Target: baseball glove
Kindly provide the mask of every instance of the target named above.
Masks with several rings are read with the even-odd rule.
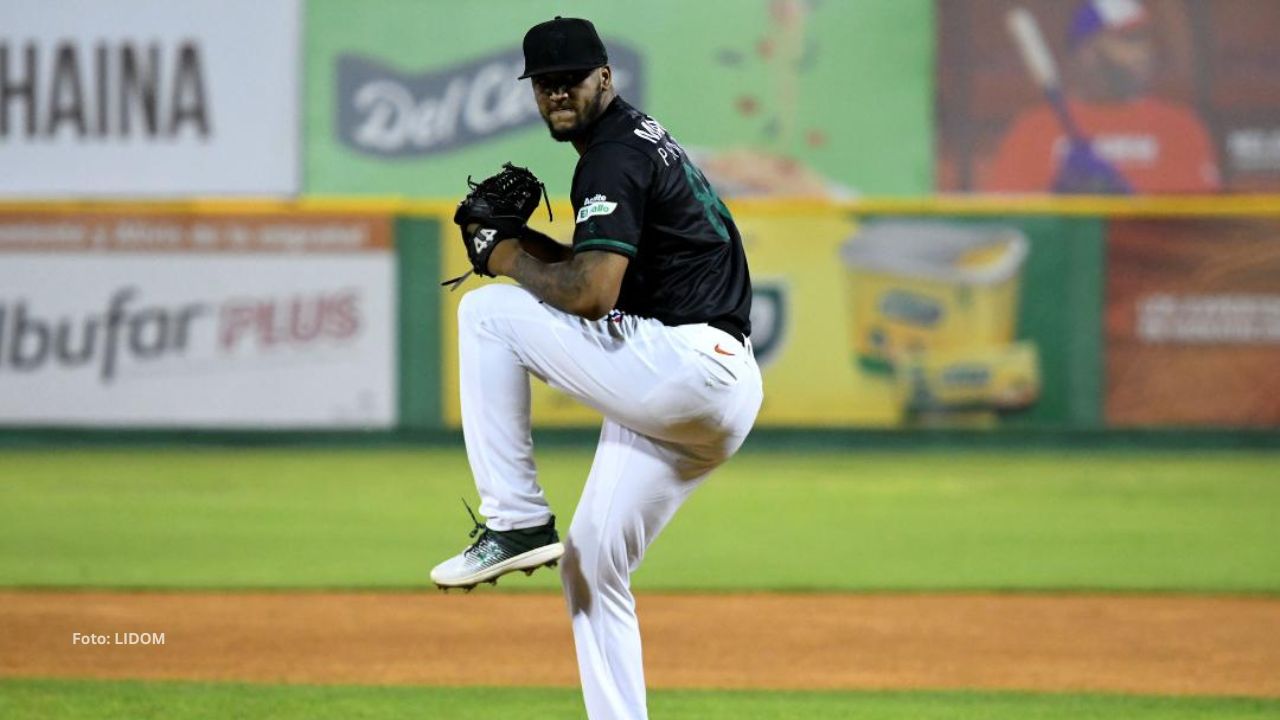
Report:
[[[472,270],[459,277],[441,283],[456,289],[471,273],[492,277],[488,269],[488,261],[499,240],[517,237],[538,205],[547,197],[546,187],[530,170],[507,162],[500,172],[478,183],[467,177],[470,191],[457,207],[453,220],[459,226]],[[467,227],[476,225],[474,232],[468,234]],[[551,211],[548,199],[547,204],[549,219]]]

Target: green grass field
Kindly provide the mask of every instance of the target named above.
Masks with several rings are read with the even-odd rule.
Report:
[[[561,720],[582,715],[580,695],[573,689],[358,687],[273,686],[232,683],[118,682],[25,680],[0,680],[0,716],[13,720],[60,718],[71,720],[112,717],[140,720],[223,720],[227,718],[272,718],[276,720],[353,720],[392,718],[421,718],[425,720],[477,720],[495,718],[519,718],[523,720]],[[1236,698],[1176,698],[1133,696],[958,692],[765,692],[653,691],[649,697],[652,717],[706,720],[794,720],[798,718],[877,720],[1078,720],[1124,718],[1132,720],[1238,720],[1275,717],[1280,710],[1280,701]]]
[[[1280,591],[1280,454],[1232,452],[935,452],[745,452],[697,492],[652,550],[636,580],[637,589],[743,591],[769,589],[801,591],[1080,590],[1274,594]],[[475,497],[461,448],[421,450],[125,450],[0,452],[0,586],[93,588],[425,588],[427,568],[465,544],[469,523],[458,497]],[[226,683],[0,679],[0,718],[381,718],[582,717],[580,697],[573,689],[279,686]],[[776,718],[991,718],[998,720],[1106,718],[1259,718],[1280,716],[1280,699],[969,692],[738,692],[658,690],[650,696],[653,717],[740,720]],[[590,451],[556,449],[538,454],[547,491],[566,528],[590,459]],[[497,592],[551,589],[553,572],[502,585]]]
[[[780,590],[1083,590],[1274,593],[1280,590],[1280,457],[1274,454],[1113,452],[1096,454],[1026,452],[834,453],[752,452],[736,457],[693,496],[649,554],[635,581],[638,589]],[[101,587],[422,588],[428,567],[465,545],[470,524],[459,498],[475,496],[461,448],[414,451],[117,451],[0,453],[0,585]],[[548,495],[566,528],[591,457],[586,450],[540,452],[540,467]],[[510,587],[545,589],[557,580],[548,572]]]

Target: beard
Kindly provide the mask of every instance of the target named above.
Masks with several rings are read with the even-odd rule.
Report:
[[[1152,68],[1150,63],[1127,61],[1102,48],[1098,48],[1091,70],[1094,75],[1097,91],[1107,102],[1121,102],[1135,99],[1150,91],[1152,78]]]
[[[1117,63],[1106,63],[1104,70],[1105,85],[1111,96],[1118,100],[1129,100],[1139,97],[1147,92],[1149,83],[1147,77],[1131,68]]]
[[[558,142],[570,142],[584,136],[590,129],[603,110],[604,89],[600,88],[592,100],[581,113],[577,113],[575,121],[570,127],[557,130],[553,125],[549,117],[544,117],[551,137]]]

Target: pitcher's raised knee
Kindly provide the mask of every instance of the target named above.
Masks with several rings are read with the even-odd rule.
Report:
[[[527,290],[511,285],[494,283],[472,289],[463,296],[458,307],[458,319],[460,327],[472,326],[499,312],[510,312],[525,304],[537,305],[538,301]]]

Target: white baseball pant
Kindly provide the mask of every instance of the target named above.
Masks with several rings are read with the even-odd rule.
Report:
[[[537,479],[530,430],[530,373],[601,412],[605,418],[593,464],[566,538],[560,573],[571,618],[585,703],[590,719],[622,720],[647,717],[641,641],[630,580],[645,551],[691,492],[739,448],[754,422],[762,400],[761,377],[750,346],[707,324],[668,327],[656,320],[626,315],[591,321],[552,308],[517,286],[492,284],[468,292],[458,307],[461,409],[468,457],[481,499],[480,510],[493,530],[519,529],[547,523],[552,513]]]

